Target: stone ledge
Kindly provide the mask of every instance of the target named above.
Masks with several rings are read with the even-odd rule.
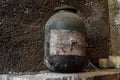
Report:
[[[38,74],[37,74],[31,73],[33,74],[28,73],[28,74],[26,73],[22,74],[16,73],[18,74],[6,74],[0,75],[0,80],[120,80],[120,70],[102,70],[98,71],[89,72],[75,73],[70,74],[56,73],[46,72],[42,72]]]

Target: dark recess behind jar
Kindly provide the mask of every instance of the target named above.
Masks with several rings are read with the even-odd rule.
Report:
[[[42,64],[44,52],[43,46],[44,48],[44,27],[46,22],[50,17],[53,13],[53,9],[58,6],[60,5],[60,4],[59,0],[0,0],[0,73],[17,72],[32,72],[30,71],[38,72],[44,69],[43,62]],[[88,44],[92,45],[94,45],[87,49],[87,51],[88,55],[90,59],[94,64],[98,65],[98,59],[101,57],[107,57],[109,54],[109,36],[108,17],[108,13],[107,0],[97,0],[99,1],[93,0],[69,0],[71,1],[67,4],[72,5],[79,9],[78,13],[78,15],[82,16],[84,19],[86,25],[87,33],[86,39],[87,39]],[[95,10],[93,6],[93,5],[96,5]],[[81,13],[79,13],[80,10]],[[92,1],[93,3],[90,2]]]

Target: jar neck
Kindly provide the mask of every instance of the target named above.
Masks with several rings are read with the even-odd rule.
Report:
[[[54,9],[54,13],[63,12],[68,12],[77,13],[77,9],[71,6],[61,6],[59,7],[58,7]]]
[[[59,13],[66,12],[77,13],[76,11],[72,10],[61,10],[57,11],[54,11],[54,13]]]

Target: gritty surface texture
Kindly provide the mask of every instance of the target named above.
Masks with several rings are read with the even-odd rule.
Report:
[[[110,26],[111,40],[111,54],[115,56],[120,56],[120,0],[109,0],[109,7],[110,21]]]
[[[8,74],[0,75],[0,80],[120,80],[120,72],[116,70],[111,71],[113,70],[106,70],[102,71],[104,70],[100,71],[89,72],[75,73],[64,74],[60,73],[51,73],[47,72],[35,73],[28,73],[27,74],[25,73],[20,74],[22,73],[11,74]]]
[[[53,9],[60,4],[59,0],[0,0],[0,73],[17,72],[32,72],[30,71],[38,72],[44,68],[43,63],[42,65],[44,50],[43,51],[44,36],[44,25],[48,19],[53,13]],[[72,5],[79,9],[78,11],[78,15],[83,17],[85,21],[87,32],[87,42],[90,44],[91,48],[88,48],[88,55],[93,63],[97,65],[99,57],[107,57],[109,52],[109,34],[108,19],[108,15],[107,0],[86,0],[86,3],[85,0],[70,0],[72,1],[68,1],[68,4]]]

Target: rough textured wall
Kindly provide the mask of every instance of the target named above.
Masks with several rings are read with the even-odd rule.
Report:
[[[4,72],[13,71],[40,71],[42,68],[43,46],[43,35],[44,25],[46,21],[47,15],[49,16],[47,12],[48,12],[48,9],[45,8],[49,7],[44,5],[46,4],[41,4],[41,7],[38,7],[33,0],[0,0],[0,73]],[[44,14],[45,13],[47,14]]]
[[[49,17],[53,14],[53,11],[54,7],[61,5],[60,4],[59,0],[0,0],[0,73],[5,73],[11,71],[22,72],[27,71],[27,72],[31,71],[35,71],[39,72],[40,70],[44,69],[42,62],[43,61],[43,57],[44,51],[43,53],[44,33],[44,26]],[[98,59],[101,57],[107,57],[109,52],[109,34],[108,19],[108,15],[107,0],[72,0],[67,3],[71,5],[72,5],[79,9],[78,11],[78,15],[80,15],[84,20],[86,25],[87,33],[87,38],[86,36],[87,41],[91,48],[88,48],[87,52],[91,60],[94,64],[98,64]]]
[[[109,7],[110,21],[110,26],[111,40],[111,55],[119,55],[120,57],[120,0],[109,0]]]
[[[87,17],[85,19],[86,28],[87,32],[87,41],[89,45],[89,48],[87,49],[87,53],[91,61],[96,65],[98,65],[98,62],[99,58],[103,58],[108,57],[109,53],[110,43],[109,45],[110,39],[109,29],[108,20],[109,19],[108,16],[109,18],[108,11],[108,4],[107,0],[86,0],[86,6],[85,10],[83,14],[86,14],[83,16]]]

